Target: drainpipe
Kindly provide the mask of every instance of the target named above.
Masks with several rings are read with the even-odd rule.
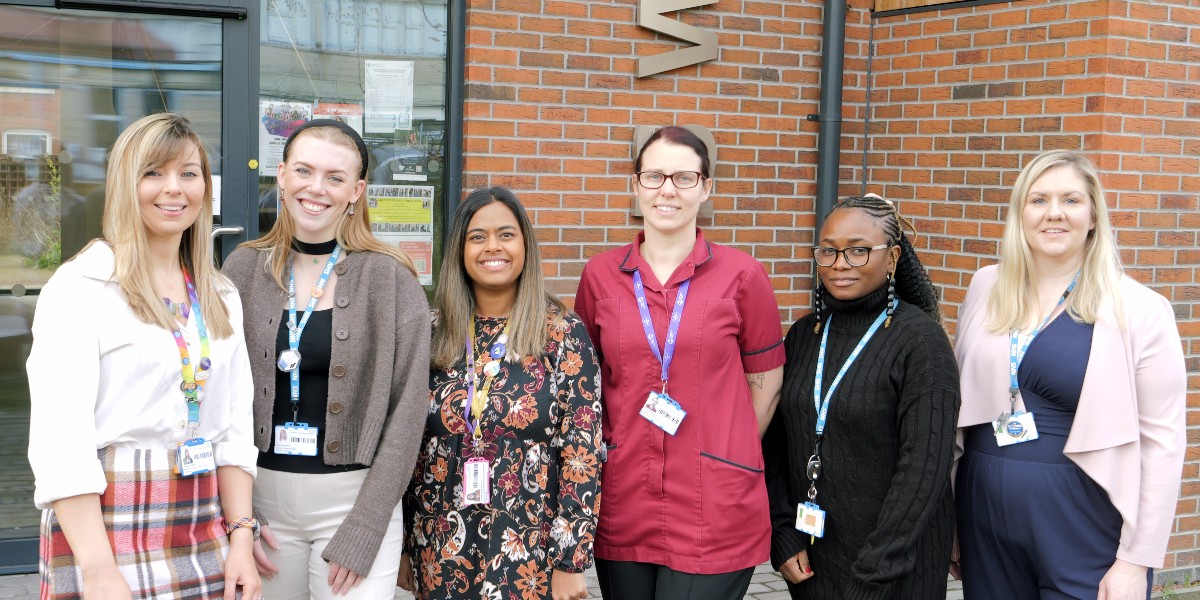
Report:
[[[807,120],[820,122],[817,147],[818,157],[816,174],[817,194],[815,202],[816,221],[813,242],[817,241],[825,216],[838,201],[839,178],[845,30],[846,16],[846,0],[826,0],[823,15],[822,60],[820,79],[821,88],[818,114],[808,114]]]

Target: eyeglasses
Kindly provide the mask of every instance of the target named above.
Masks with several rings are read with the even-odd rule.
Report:
[[[662,187],[667,179],[671,180],[675,188],[680,189],[688,189],[696,187],[704,177],[700,172],[681,171],[668,175],[659,172],[647,171],[637,173],[638,182],[643,188],[650,189],[657,189]]]
[[[814,259],[818,265],[824,267],[833,266],[836,262],[839,254],[843,256],[848,266],[855,267],[860,267],[867,264],[873,250],[890,248],[892,244],[882,244],[870,247],[860,246],[852,246],[841,250],[830,247],[817,246],[812,248]]]

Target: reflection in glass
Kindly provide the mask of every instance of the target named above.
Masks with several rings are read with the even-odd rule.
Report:
[[[145,114],[169,110],[187,116],[209,145],[214,173],[220,173],[221,20],[8,6],[0,6],[0,211],[0,462],[6,466],[0,481],[0,539],[37,537],[38,515],[32,504],[32,482],[25,455],[27,440],[29,398],[24,366],[31,342],[30,327],[39,290],[62,261],[74,255],[87,241],[100,235],[107,151],[123,128]]]
[[[444,151],[448,6],[446,0],[267,0],[262,3],[262,27],[259,153],[260,168],[259,231],[264,234],[275,223],[278,207],[275,173],[286,135],[296,123],[313,118],[340,118],[362,134],[370,149],[368,204],[372,209],[373,230],[380,239],[408,251],[423,273],[422,282],[430,286],[439,261],[444,181]]]

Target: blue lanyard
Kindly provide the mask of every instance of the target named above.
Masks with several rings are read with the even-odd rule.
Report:
[[[875,320],[856,346],[838,372],[822,402],[820,395],[823,385],[823,379],[827,340],[831,326],[832,318],[827,319],[822,336],[817,362],[813,395],[815,408],[817,412],[816,434],[819,438],[824,432],[830,401],[841,381],[866,345],[888,317],[886,308]],[[898,300],[893,300],[892,306],[893,310],[898,306]]]
[[[669,368],[673,357],[679,328],[687,294],[690,284],[690,279],[685,281],[680,285],[671,316],[664,350],[660,353],[651,316],[649,312],[640,271],[634,271],[634,289],[644,331],[653,354],[661,363],[661,377],[664,393],[669,376]]]
[[[296,301],[294,269],[289,272],[288,302],[289,316],[288,326],[289,330],[289,345],[290,349],[297,352],[302,332],[316,306],[331,273],[342,251],[341,244],[337,244],[331,254],[312,292],[304,313],[298,325],[296,319]],[[293,408],[294,420],[298,411],[299,399],[299,368],[289,371],[290,383],[290,398]]]
[[[1058,309],[1066,300],[1077,284],[1079,277],[1078,271],[1073,280],[1066,289],[1053,309],[1030,334],[1022,345],[1019,340],[1019,333],[1016,329],[1010,332],[1010,400],[1013,405],[1013,412],[1015,412],[1016,395],[1019,393],[1018,370],[1028,348],[1034,339],[1047,324]]]

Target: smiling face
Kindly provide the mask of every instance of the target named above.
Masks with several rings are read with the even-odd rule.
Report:
[[[173,240],[177,242],[185,231],[195,223],[201,211],[205,196],[206,184],[198,148],[193,144],[188,144],[189,150],[165,164],[143,173],[137,185],[137,192],[140,211],[148,239]]]
[[[294,222],[296,239],[309,243],[325,242],[335,238],[343,216],[350,204],[357,201],[366,185],[365,181],[357,178],[361,168],[359,155],[356,149],[305,133],[294,139],[289,150],[287,162],[279,165],[278,183],[281,191],[282,203]]]
[[[464,267],[476,293],[485,292],[492,294],[511,294],[515,300],[517,283],[523,271],[525,256],[525,240],[516,216],[504,203],[493,201],[475,212],[468,224],[463,249]]]
[[[865,265],[853,267],[847,263],[844,256],[840,254],[830,267],[817,267],[822,284],[830,295],[837,299],[845,301],[861,298],[882,287],[899,257],[900,247],[894,245],[886,249],[872,250]],[[819,245],[840,250],[855,246],[870,247],[886,244],[891,242],[878,221],[863,210],[856,208],[842,208],[833,212],[827,217],[821,230]]]
[[[1089,232],[1095,228],[1095,219],[1091,199],[1086,182],[1072,166],[1064,165],[1047,170],[1030,186],[1022,211],[1022,230],[1035,261],[1066,264],[1079,264],[1082,260]]]
[[[668,235],[694,229],[699,206],[708,199],[712,184],[712,179],[703,178],[698,186],[679,190],[668,176],[659,189],[648,189],[641,186],[635,173],[634,184],[645,227]],[[669,176],[682,171],[702,172],[702,159],[692,148],[659,139],[644,149],[641,155],[640,171],[660,173]]]

